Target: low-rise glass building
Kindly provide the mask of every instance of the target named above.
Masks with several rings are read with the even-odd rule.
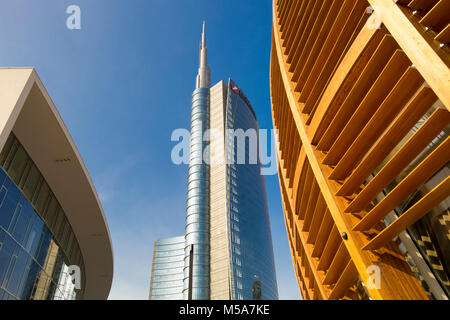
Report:
[[[184,257],[185,237],[183,236],[161,239],[155,242],[154,247],[149,300],[183,300],[183,277]]]

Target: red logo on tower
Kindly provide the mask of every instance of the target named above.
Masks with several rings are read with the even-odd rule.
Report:
[[[237,94],[239,94],[239,89],[233,82],[231,85],[232,90]]]

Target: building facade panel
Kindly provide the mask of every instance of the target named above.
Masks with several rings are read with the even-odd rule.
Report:
[[[241,89],[230,79],[228,86],[225,123],[227,129],[225,141],[226,156],[233,161],[227,161],[227,185],[228,189],[227,200],[229,227],[229,246],[231,261],[231,277],[232,299],[243,300],[249,300],[254,299],[254,286],[256,282],[260,287],[261,299],[270,300],[278,299],[278,294],[274,262],[270,222],[265,184],[265,177],[261,174],[262,166],[259,156],[260,152],[259,127],[253,108]]]
[[[224,120],[226,116],[227,84],[221,81],[210,89],[211,93],[211,121],[210,125],[211,133],[211,141],[210,145],[211,155],[211,211],[210,215],[211,223],[211,300],[228,300],[231,296],[230,288],[231,275],[229,271],[230,262],[229,245],[229,227],[227,210],[228,206],[226,201],[228,192],[227,189],[227,166],[225,160],[225,134],[226,124]]]

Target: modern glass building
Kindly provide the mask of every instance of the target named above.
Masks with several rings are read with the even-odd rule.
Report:
[[[183,280],[184,258],[185,236],[181,236],[179,237],[167,238],[158,240],[154,245],[153,254],[153,259],[149,300],[183,300]]]
[[[215,299],[228,300],[261,299],[278,299],[268,207],[264,177],[261,173],[261,167],[259,152],[259,130],[255,112],[242,90],[231,79],[227,84],[222,81],[210,88],[210,70],[207,65],[205,28],[203,24],[203,35],[200,50],[200,66],[195,89],[192,97],[191,120],[190,160],[188,178],[186,227],[185,243],[183,299],[197,299],[202,300]],[[160,268],[169,268],[163,264],[153,267],[153,273]],[[156,256],[160,249],[155,248]],[[169,288],[163,283],[164,288]]]
[[[1,102],[0,121],[0,300],[10,300],[29,299],[33,300],[106,299],[112,282],[113,260],[110,236],[101,205],[85,166],[67,130],[41,81],[33,69],[0,69],[0,98]]]
[[[229,257],[229,281],[230,285],[229,294],[232,300],[249,300],[254,299],[253,286],[256,284],[260,285],[261,299],[278,299],[270,224],[264,174],[261,174],[262,166],[260,162],[259,137],[259,128],[255,113],[249,101],[241,89],[230,79],[228,85],[218,84],[226,89],[225,110],[225,157],[226,177],[224,186],[226,187],[226,222]],[[211,98],[217,103],[217,97],[212,94]],[[213,108],[212,116],[216,115],[217,108]],[[215,285],[213,281],[213,295],[215,292]]]

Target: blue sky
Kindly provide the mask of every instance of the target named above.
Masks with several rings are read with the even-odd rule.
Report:
[[[269,75],[272,12],[270,0],[69,0],[0,0],[0,67],[35,67],[67,126],[88,168],[103,204],[112,237],[115,263],[113,284],[109,299],[148,299],[153,242],[162,237],[182,235],[184,231],[186,180],[187,167],[172,164],[170,154],[175,143],[170,141],[172,130],[189,127],[190,100],[198,65],[198,51],[203,19],[207,24],[207,44],[213,84],[231,77],[246,93],[253,105],[261,128],[272,129],[270,106]],[[267,176],[266,180],[280,299],[300,299],[290,254],[283,217],[277,176]],[[67,7],[74,4],[81,8],[81,30],[66,29]]]

